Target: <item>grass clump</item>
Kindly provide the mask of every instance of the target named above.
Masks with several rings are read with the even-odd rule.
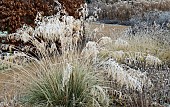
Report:
[[[44,65],[39,63],[39,64],[35,66],[36,70],[34,70],[32,74],[31,72],[30,74],[31,70],[25,70],[23,75],[25,83],[28,84],[25,88],[26,90],[21,100],[22,101],[24,102],[26,106],[29,105],[52,107],[57,107],[55,106],[62,107],[91,107],[95,107],[104,106],[108,105],[108,101],[106,91],[101,85],[101,77],[100,79],[98,73],[95,73],[93,69],[92,70],[92,66],[88,65],[88,67],[83,65],[87,65],[80,62],[76,62],[71,64],[69,63],[61,63],[53,64],[55,65],[50,64],[43,66]]]

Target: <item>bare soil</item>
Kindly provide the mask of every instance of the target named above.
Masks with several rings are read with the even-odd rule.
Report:
[[[96,35],[98,39],[102,37],[102,36],[106,36],[110,37],[114,40],[118,38],[119,37],[124,34],[124,32],[130,27],[128,26],[119,25],[109,24],[94,23],[93,23],[89,24],[89,25],[86,29],[88,30],[85,30],[89,32],[88,35],[89,37],[90,35],[94,36],[95,29],[96,31],[97,29]]]

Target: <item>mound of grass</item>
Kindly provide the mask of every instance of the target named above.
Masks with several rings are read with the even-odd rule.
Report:
[[[101,85],[101,78],[99,78],[98,74],[96,74],[90,65],[86,66],[82,63],[78,61],[78,62],[70,64],[68,63],[62,64],[64,63],[59,63],[54,65],[50,64],[44,65],[46,63],[40,63],[34,67],[36,68],[33,72],[29,69],[27,69],[24,73],[24,80],[26,84],[28,84],[25,88],[26,90],[24,96],[22,97],[22,101],[27,105],[43,106],[52,107],[57,107],[55,106],[62,107],[60,106],[67,107],[92,107],[107,106],[108,102],[108,97],[106,93],[104,88]]]

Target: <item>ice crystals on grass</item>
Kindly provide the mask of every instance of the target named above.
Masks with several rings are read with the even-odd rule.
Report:
[[[99,45],[101,46],[106,45],[112,43],[112,39],[109,37],[101,37],[99,40]]]
[[[24,41],[24,43],[28,42],[31,38],[31,37],[28,33],[24,32],[22,32],[24,33],[20,35],[22,40]]]
[[[145,57],[147,58],[145,59],[147,64],[150,65],[155,65],[156,66],[161,64],[163,62],[158,58],[149,54]]]
[[[120,38],[118,38],[115,42],[115,46],[119,48],[127,48],[129,45],[130,44],[126,41]]]
[[[72,68],[71,64],[67,63],[66,66],[65,70],[64,68],[63,81],[62,79],[63,89],[65,86],[65,84],[66,86],[69,81],[70,77],[72,73]]]
[[[124,84],[127,88],[128,89],[132,89],[137,90],[141,92],[142,90],[142,88],[146,82],[149,85],[151,85],[151,81],[149,80],[145,74],[146,73],[143,73],[137,70],[131,69],[131,68],[127,70],[123,69],[123,67],[117,63],[114,59],[111,58],[106,61],[102,63],[104,69],[103,69],[107,74],[108,78],[110,78],[110,77],[119,84],[121,85],[119,86],[124,86]]]
[[[90,41],[86,44],[86,45],[84,49],[83,49],[81,54],[85,57],[89,58],[91,55],[94,59],[95,60],[97,56],[97,55],[99,52],[98,48],[98,44],[96,42]]]

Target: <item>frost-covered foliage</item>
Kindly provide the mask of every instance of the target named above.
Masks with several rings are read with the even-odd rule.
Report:
[[[148,105],[155,106],[160,106],[164,104],[167,100],[168,97],[169,99],[169,95],[162,95],[169,92],[165,91],[170,88],[167,88],[167,84],[161,81],[170,81],[166,79],[169,78],[169,69],[166,64],[166,61],[170,60],[169,59],[163,60],[165,56],[167,56],[167,50],[169,50],[169,40],[166,31],[160,30],[158,31],[152,32],[148,31],[144,31],[136,34],[136,35],[127,34],[123,35],[119,38],[111,43],[109,43],[107,47],[103,48],[103,47],[99,49],[99,52],[98,57],[100,58],[101,62],[98,67],[99,67],[99,71],[103,71],[107,81],[110,81],[111,87],[116,90],[122,90],[115,95],[118,96],[116,99],[122,98],[122,92],[130,97],[129,100],[126,100],[128,103],[123,104],[130,107],[133,106],[141,105],[150,106]],[[156,99],[162,99],[163,103],[161,103],[157,101],[154,100]],[[144,102],[143,103],[144,99],[148,99],[149,103]],[[166,87],[166,88],[167,89],[160,88],[162,83],[164,88]],[[122,104],[122,102],[118,100],[115,101],[121,104]],[[158,91],[159,95],[153,90],[155,89]],[[138,92],[134,92],[134,90],[141,92],[140,95]],[[165,98],[161,98],[161,95],[166,96]],[[133,92],[133,95],[129,94]],[[159,90],[158,88],[157,86],[159,86]],[[132,101],[133,103],[129,103]],[[134,104],[135,101],[136,104]],[[166,41],[161,41],[164,40]],[[128,45],[123,45],[126,44]],[[122,46],[121,48],[119,47]],[[105,60],[107,61],[102,61]]]
[[[113,55],[110,55],[118,61],[121,60],[125,58],[125,51],[124,53],[121,49],[120,51],[113,51],[111,54]]]
[[[160,65],[162,62],[160,59],[154,56],[148,54],[146,58],[146,64],[151,65]]]
[[[62,51],[70,50],[72,48],[82,44],[83,41],[82,40],[84,37],[84,31],[83,20],[84,19],[80,20],[73,18],[73,16],[64,15],[60,15],[60,13],[56,15],[47,17],[42,17],[40,13],[39,12],[36,19],[37,27],[36,26],[34,30],[33,28],[28,26],[24,26],[15,33],[14,34],[10,34],[8,37],[10,40],[13,36],[16,40],[18,36],[20,41],[23,41],[23,45],[25,46],[17,47],[17,49],[22,51],[27,52],[30,54],[33,54],[29,51],[36,53],[35,54],[40,52],[38,51],[42,51],[46,52],[49,51],[53,52],[53,50]],[[48,49],[47,51],[47,47],[51,47],[51,49]]]
[[[131,69],[126,70],[114,60],[112,59],[110,59],[106,61],[101,63],[101,65],[108,77],[106,78],[112,78],[114,82],[115,81],[120,84],[121,87],[125,85],[127,89],[131,88],[132,89],[140,91],[142,91],[142,87],[146,84],[148,84],[148,87],[152,85],[152,84],[150,80],[147,81],[148,78],[146,74],[141,72],[137,70]]]
[[[125,103],[124,106],[131,107],[143,106],[150,107],[155,102],[161,104],[158,100],[162,99],[164,102],[168,102],[169,94],[169,79],[170,75],[169,70],[165,63],[166,55],[169,56],[169,43],[167,39],[170,36],[164,36],[164,31],[156,32],[157,29],[152,29],[151,31],[145,30],[147,32],[138,32],[134,34],[130,32],[120,36],[118,39],[114,40],[110,37],[101,37],[96,34],[100,31],[100,27],[93,30],[94,35],[85,35],[84,28],[87,23],[86,22],[84,16],[80,19],[74,19],[73,17],[66,14],[59,13],[56,15],[48,17],[43,17],[39,13],[36,20],[37,25],[34,30],[31,27],[25,26],[19,30],[15,35],[19,36],[24,44],[32,43],[26,47],[22,47],[24,54],[17,53],[13,56],[8,56],[6,61],[14,57],[23,56],[24,59],[28,58],[32,59],[31,64],[27,60],[28,66],[18,65],[12,67],[20,70],[19,74],[23,81],[18,82],[17,84],[24,83],[24,94],[21,92],[25,102],[32,105],[49,106],[73,106],[100,107],[114,106],[112,100],[119,104]],[[42,57],[38,58],[27,56],[29,51]],[[85,40],[79,51],[77,51],[77,45]],[[15,34],[11,34],[8,38],[13,38]],[[119,92],[117,97],[114,92]],[[83,39],[84,36],[88,37],[88,39]],[[162,96],[166,96],[166,98],[162,98]],[[125,95],[127,98],[123,99]],[[57,52],[61,50],[61,53]],[[0,60],[1,63],[4,60]],[[101,28],[105,26],[102,25]]]
[[[147,29],[145,30],[140,30],[134,35],[128,31],[128,32],[124,34],[119,38],[115,40],[111,43],[107,44],[107,49],[106,47],[102,50],[101,48],[100,56],[104,56],[105,57],[107,56],[112,57],[115,59],[117,59],[122,62],[123,61],[128,58],[129,59],[135,61],[139,61],[146,62],[146,59],[148,54],[152,56],[156,57],[161,61],[156,62],[155,65],[160,65],[161,63],[159,62],[163,62],[162,64],[166,62],[168,65],[167,61],[169,61],[169,55],[168,55],[170,51],[169,44],[169,40],[170,40],[168,35],[169,35],[168,31],[161,29],[154,29],[154,27],[150,29],[152,30]],[[154,63],[150,64],[153,65],[153,64]]]
[[[71,16],[64,16],[62,17],[62,21],[60,21],[60,15],[56,15],[51,18],[50,17],[44,18],[44,20],[43,21],[39,23],[39,25],[35,30],[34,36],[36,37],[37,36],[42,38],[51,40],[64,39],[64,36],[68,37],[72,35],[73,35],[73,29],[77,34],[81,29],[82,31],[81,24],[82,24],[80,20],[77,20],[75,19]]]
[[[67,12],[64,9],[59,2],[55,1],[57,2],[54,4],[59,6],[55,8],[60,12],[52,16],[43,16],[43,13],[39,11],[36,17],[35,22],[36,27],[34,28],[31,27],[27,25],[25,25],[21,28],[16,31],[18,32],[9,35],[8,34],[6,38],[0,38],[0,40],[2,40],[4,41],[3,45],[8,46],[14,46],[13,50],[28,52],[31,55],[35,53],[34,57],[35,56],[37,56],[38,50],[36,46],[36,43],[42,43],[46,46],[44,47],[51,47],[51,42],[55,43],[56,46],[58,51],[61,51],[58,53],[62,53],[62,49],[65,50],[64,48],[69,48],[73,45],[77,45],[74,47],[81,47],[81,46],[83,43],[85,38],[84,33],[84,24],[83,20],[84,20],[87,14],[86,7],[88,5],[81,5],[77,13],[79,13],[79,19],[74,18],[74,16],[69,16]],[[7,49],[2,51],[9,51],[9,48],[5,48]],[[30,53],[30,51],[32,52],[33,50],[33,53]],[[64,1],[65,2],[68,0]]]
[[[93,41],[89,41],[86,45],[84,49],[83,49],[81,53],[83,57],[88,58],[92,58],[94,62],[95,60],[96,62],[97,55],[99,52],[99,48],[97,43]]]
[[[150,16],[152,17],[151,19],[159,21],[163,19],[165,20],[163,21],[168,21],[164,16],[168,16],[169,18],[169,15],[166,15],[166,11],[168,11],[170,10],[170,6],[168,5],[170,2],[169,0],[165,0],[161,1],[160,0],[156,1],[152,0],[95,0],[95,2],[92,2],[89,6],[90,10],[90,14],[92,14],[95,9],[93,8],[98,7],[102,8],[101,9],[99,16],[99,20],[108,23],[120,24],[127,25],[134,25],[134,23],[138,23],[138,21],[147,20],[144,18],[146,18],[144,14],[148,12],[153,11],[157,13],[157,11],[164,11],[162,12],[158,12],[159,14],[163,14],[162,15],[154,17],[154,15]],[[133,23],[129,22],[129,18],[130,19],[134,16],[136,16],[137,19],[141,19],[139,20],[135,20],[137,21]],[[147,21],[151,21],[150,19]],[[164,13],[165,11],[165,15]],[[148,16],[147,18],[149,18]],[[109,21],[111,22],[108,22]]]
[[[100,46],[104,46],[109,44],[113,42],[111,38],[109,37],[101,37],[98,42],[98,43]]]
[[[118,38],[115,42],[115,46],[119,49],[124,49],[128,47],[129,45],[130,44],[126,41],[120,38]]]

